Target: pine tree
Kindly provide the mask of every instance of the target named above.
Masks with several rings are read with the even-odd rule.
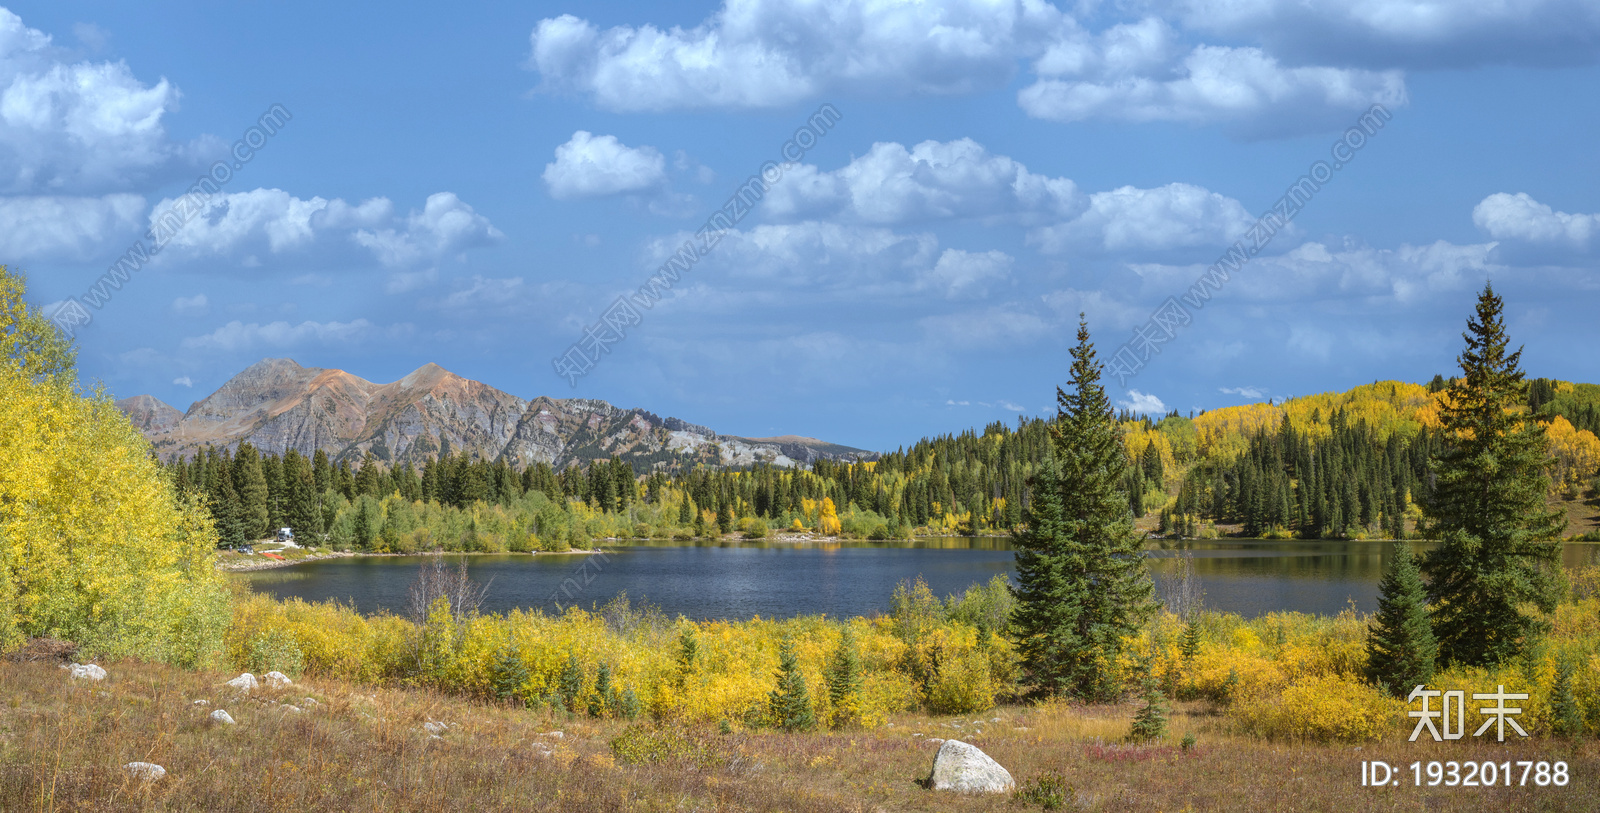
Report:
[[[725,534],[731,532],[733,525],[733,518],[731,508],[728,500],[719,500],[716,516],[717,527],[720,533]]]
[[[242,526],[247,539],[258,539],[272,534],[268,504],[268,490],[260,456],[256,448],[248,443],[241,443],[234,459],[232,475],[235,489],[239,498]]]
[[[1572,665],[1567,659],[1563,658],[1558,661],[1556,675],[1550,691],[1550,709],[1551,732],[1554,736],[1568,738],[1580,736],[1584,731],[1584,717],[1572,691]]]
[[[825,673],[829,696],[833,711],[831,723],[836,728],[849,723],[856,719],[858,713],[857,698],[860,689],[862,668],[852,629],[846,624],[843,630],[839,646],[831,657]]]
[[[518,698],[529,676],[529,670],[515,647],[508,642],[501,650],[491,670],[491,684],[496,697],[503,701],[512,701]]]
[[[1134,527],[1123,483],[1129,463],[1103,386],[1086,322],[1080,320],[1073,360],[1070,392],[1058,390],[1058,413],[1050,432],[1053,455],[1042,464],[1034,484],[1034,501],[1026,530],[1017,538],[1017,604],[1013,615],[1026,682],[1044,693],[1068,692],[1081,697],[1104,699],[1119,693],[1114,668],[1124,642],[1154,610],[1153,586],[1143,558],[1143,537]]]
[[[285,479],[286,503],[284,514],[285,521],[303,545],[314,545],[319,542],[323,529],[321,501],[316,493],[313,475],[306,462],[295,450],[285,457],[283,475]]]
[[[780,662],[776,688],[769,693],[768,704],[769,716],[774,726],[784,731],[808,731],[815,727],[816,723],[804,677],[799,668],[792,641],[785,639],[780,647]]]
[[[1368,632],[1367,645],[1367,677],[1384,688],[1397,697],[1406,697],[1415,686],[1429,683],[1434,673],[1439,648],[1430,624],[1424,586],[1410,544],[1398,541],[1393,544],[1391,565],[1380,584],[1377,615]]]
[[[1520,350],[1508,353],[1509,340],[1503,323],[1501,299],[1486,284],[1464,337],[1467,346],[1458,359],[1464,375],[1449,384],[1440,418],[1442,447],[1431,463],[1437,482],[1422,502],[1428,535],[1442,540],[1423,560],[1440,652],[1445,663],[1469,666],[1494,665],[1516,656],[1528,640],[1543,631],[1544,623],[1522,609],[1526,603],[1550,613],[1558,598],[1559,535],[1565,524],[1561,512],[1546,510],[1548,450],[1543,426],[1525,413],[1526,387],[1520,367]]]
[[[569,659],[560,673],[557,685],[557,691],[567,710],[572,711],[577,708],[577,699],[582,694],[584,682],[583,671],[574,654],[569,654]]]
[[[699,654],[699,649],[694,627],[686,626],[680,635],[678,661],[680,673],[684,678],[693,673],[697,665]]]
[[[1137,712],[1128,738],[1135,742],[1144,742],[1160,738],[1166,733],[1168,707],[1164,696],[1159,689],[1152,686],[1144,694],[1145,706]]]
[[[678,510],[678,523],[681,527],[690,525],[695,513],[689,494],[685,491]]]
[[[593,717],[606,717],[611,715],[617,708],[620,703],[611,680],[611,670],[609,664],[601,663],[598,667],[594,693],[589,702],[589,714]]]

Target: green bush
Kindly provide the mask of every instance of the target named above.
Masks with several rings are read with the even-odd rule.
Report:
[[[304,658],[301,647],[292,632],[274,629],[262,633],[252,638],[249,644],[249,662],[246,667],[252,672],[259,673],[278,671],[292,677],[299,677],[304,669]]]
[[[1014,793],[1013,802],[1024,805],[1037,804],[1045,810],[1059,810],[1074,798],[1075,793],[1074,789],[1059,772],[1047,772],[1024,782]]]

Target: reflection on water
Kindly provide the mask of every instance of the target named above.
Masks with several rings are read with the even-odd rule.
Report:
[[[999,574],[1013,575],[1013,553],[1008,539],[952,537],[883,542],[849,541],[835,543],[631,541],[599,558],[574,555],[488,555],[467,557],[473,579],[491,584],[483,609],[488,613],[530,608],[557,609],[551,599],[565,583],[572,596],[560,601],[586,607],[604,603],[621,593],[659,605],[670,616],[737,619],[818,614],[845,616],[885,613],[896,582],[922,576],[937,595],[956,593]],[[1188,558],[1202,590],[1204,607],[1252,617],[1277,610],[1334,614],[1352,605],[1362,613],[1375,610],[1377,585],[1388,562],[1389,542],[1230,540],[1151,542],[1146,553],[1157,586],[1180,573]],[[280,597],[345,601],[363,612],[403,609],[417,568],[432,557],[367,557],[324,560],[280,569],[240,574],[257,590]],[[1562,554],[1567,567],[1600,563],[1600,544],[1568,544]]]

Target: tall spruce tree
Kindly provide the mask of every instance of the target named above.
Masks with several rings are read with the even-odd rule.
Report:
[[[1393,543],[1391,565],[1380,584],[1377,615],[1368,632],[1367,645],[1367,677],[1398,697],[1406,697],[1415,686],[1428,683],[1434,674],[1439,649],[1430,622],[1424,586],[1410,544],[1397,540]]]
[[[800,671],[792,640],[786,639],[780,645],[780,661],[776,687],[768,695],[768,715],[774,727],[787,731],[807,731],[815,728],[816,722],[803,673]]]
[[[247,539],[258,539],[271,534],[267,484],[262,466],[260,454],[252,444],[241,443],[234,458],[232,475],[235,489],[239,499],[242,527]]]
[[[1143,558],[1143,535],[1134,528],[1127,495],[1122,491],[1129,464],[1101,378],[1087,326],[1080,316],[1069,391],[1058,390],[1058,412],[1051,429],[1051,453],[1036,472],[1026,527],[1016,540],[1017,579],[1013,620],[1023,666],[1023,680],[1044,694],[1065,693],[1103,700],[1121,692],[1114,665],[1127,637],[1154,611],[1153,586]]]
[[[1548,448],[1544,426],[1526,412],[1527,388],[1520,366],[1520,350],[1508,353],[1509,341],[1502,318],[1503,301],[1486,284],[1464,337],[1467,346],[1458,359],[1464,375],[1448,384],[1440,417],[1440,447],[1431,461],[1436,483],[1422,501],[1426,534],[1441,541],[1423,560],[1422,570],[1428,577],[1433,626],[1444,662],[1469,666],[1493,665],[1515,657],[1530,638],[1542,632],[1543,622],[1523,609],[1526,604],[1551,612],[1559,596],[1559,534],[1566,524],[1561,512],[1546,510]]]

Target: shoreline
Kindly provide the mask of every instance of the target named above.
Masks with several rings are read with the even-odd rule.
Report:
[[[495,553],[452,551],[427,551],[412,553],[335,551],[292,559],[276,560],[263,558],[259,561],[244,561],[216,562],[215,567],[217,571],[240,573],[282,568],[302,564],[332,559],[347,558],[422,556],[520,555],[535,556],[590,555],[603,553],[604,549],[575,549],[567,551],[554,552],[538,551],[523,553]]]

